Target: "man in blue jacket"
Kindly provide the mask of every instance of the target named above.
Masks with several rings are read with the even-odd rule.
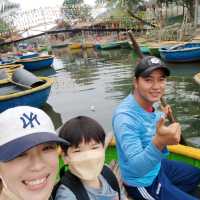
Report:
[[[200,170],[191,166],[176,162],[177,161],[170,161],[165,158],[168,153],[166,146],[169,145],[175,145],[179,143],[181,134],[181,129],[180,124],[176,122],[169,125],[165,125],[165,114],[170,113],[170,108],[166,106],[165,113],[156,110],[153,106],[154,102],[158,102],[164,93],[166,84],[166,77],[170,75],[170,71],[157,57],[148,56],[140,60],[135,69],[135,76],[133,82],[134,88],[133,92],[126,97],[117,108],[113,116],[113,128],[116,140],[116,144],[118,153],[119,163],[124,184],[129,196],[137,200],[142,200],[146,199],[151,200],[159,199],[164,200],[193,200],[197,199],[189,194],[195,189],[200,180]]]

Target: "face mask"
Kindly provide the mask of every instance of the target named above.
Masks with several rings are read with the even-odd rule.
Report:
[[[3,197],[5,197],[6,200],[23,200],[20,198],[16,196],[18,195],[16,195],[12,192],[10,191],[5,181],[1,175],[0,178],[1,182],[2,180],[2,186],[3,184],[1,193]]]
[[[71,172],[72,173],[78,177],[83,180],[93,180],[97,179],[97,178],[100,173],[102,169],[104,164],[105,154],[104,150],[100,149],[96,150],[92,150],[78,153],[71,158],[69,160],[68,165],[69,163],[69,168]]]

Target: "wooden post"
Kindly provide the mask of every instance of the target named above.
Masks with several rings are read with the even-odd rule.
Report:
[[[198,6],[198,0],[195,0],[194,13],[194,27],[196,28],[197,27],[198,19],[198,8],[199,4]]]

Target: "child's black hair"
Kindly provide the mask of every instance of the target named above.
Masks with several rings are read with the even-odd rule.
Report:
[[[101,125],[96,121],[93,119],[86,116],[78,116],[74,118],[73,118],[66,122],[60,130],[59,132],[59,136],[64,139],[70,142],[70,146],[77,147],[78,147],[81,142],[89,143],[92,139],[93,140],[98,143],[102,143],[104,146],[105,140],[105,132]],[[61,147],[65,150],[67,150],[63,148],[64,147]]]

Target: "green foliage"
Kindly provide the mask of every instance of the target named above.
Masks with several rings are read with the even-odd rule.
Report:
[[[91,19],[91,7],[83,3],[83,0],[65,0],[63,4],[63,8],[64,14],[67,19],[82,19],[84,21],[88,19]]]
[[[72,5],[79,4],[83,3],[83,0],[64,0],[63,5]]]
[[[183,20],[183,15],[178,15],[180,16],[176,16],[168,17],[166,20],[166,25],[172,25],[176,23],[177,23],[181,24]]]
[[[160,5],[161,8],[162,4],[163,3],[167,5],[171,3],[175,3],[177,5],[182,6],[186,8],[187,8],[188,12],[188,14],[190,17],[192,21],[194,17],[194,12],[195,0],[157,0],[157,4]]]
[[[9,32],[10,29],[8,24],[4,21],[0,19],[0,33],[7,32]]]
[[[109,7],[111,6],[120,7],[132,7],[134,4],[134,6],[140,4],[144,2],[143,0],[96,0],[96,2],[95,0],[96,4],[106,4],[108,8]]]

